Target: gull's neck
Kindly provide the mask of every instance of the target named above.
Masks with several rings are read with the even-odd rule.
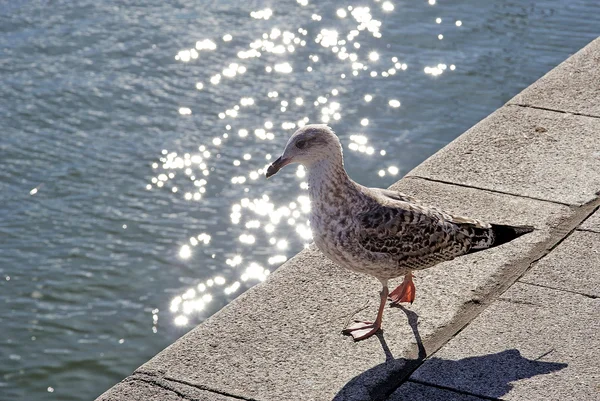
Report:
[[[322,202],[331,202],[334,198],[347,198],[352,198],[357,191],[356,185],[346,173],[341,155],[339,158],[335,157],[322,160],[307,167],[308,173],[309,196],[312,203],[316,206]]]

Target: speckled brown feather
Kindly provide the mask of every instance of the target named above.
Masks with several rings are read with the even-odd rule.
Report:
[[[491,225],[477,220],[448,214],[432,207],[428,207],[403,194],[387,190],[365,189],[365,194],[374,200],[370,208],[356,217],[361,226],[359,243],[366,251],[392,255],[401,271],[403,266],[413,270],[423,269],[467,253],[474,247],[489,246],[493,243],[493,232]]]

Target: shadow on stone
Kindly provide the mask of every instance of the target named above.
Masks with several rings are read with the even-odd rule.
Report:
[[[499,353],[462,359],[456,361],[437,358],[431,358],[417,371],[417,381],[425,384],[429,383],[485,396],[498,398],[508,393],[512,387],[511,382],[557,371],[569,366],[564,363],[543,362],[538,360],[550,352],[532,360],[522,357],[518,350],[511,349]],[[399,306],[406,314],[418,345],[418,355],[416,359],[394,358],[381,331],[377,335],[386,358],[385,362],[376,366],[353,378],[338,393],[332,401],[373,401],[386,400],[423,362],[426,356],[417,325],[418,314]],[[400,392],[399,396],[407,395]]]
[[[535,359],[528,359],[522,356],[518,349],[510,349],[498,353],[461,359],[456,361],[437,358],[431,358],[419,370],[415,376],[416,381],[423,383],[430,383],[488,397],[499,398],[507,394],[513,387],[512,382],[560,370],[569,365],[565,363],[545,362],[538,360],[551,352],[551,351]]]

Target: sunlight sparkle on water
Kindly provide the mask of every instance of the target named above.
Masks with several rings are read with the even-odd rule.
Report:
[[[293,70],[292,66],[287,62],[283,62],[285,63],[276,64],[273,69],[277,72],[282,73],[291,73]]]
[[[264,9],[256,11],[252,11],[250,14],[251,17],[257,19],[262,19],[267,20],[273,15],[273,11],[269,8]]]
[[[275,264],[279,265],[287,260],[287,257],[284,255],[274,255],[268,259],[268,263],[272,265]]]
[[[191,255],[191,250],[189,246],[188,245],[184,245],[180,248],[179,255],[182,259],[188,259]]]
[[[424,68],[424,72],[431,75],[436,76],[440,75],[447,69],[447,65],[445,64],[438,64],[437,66],[431,67],[428,66]]]
[[[211,40],[207,39],[201,41],[197,41],[195,46],[197,50],[215,50],[217,47],[216,43]]]
[[[224,288],[224,294],[228,295],[233,293],[237,291],[240,287],[240,283],[237,281],[236,281],[228,287]]]
[[[254,244],[255,242],[255,238],[253,235],[247,234],[241,234],[239,238],[240,242],[247,244]]]
[[[322,29],[315,39],[315,42],[320,43],[322,46],[327,47],[335,46],[337,44],[338,38],[338,32],[335,30],[326,29]]]
[[[352,135],[351,134],[350,139],[355,142],[359,145],[366,145],[368,141],[367,137],[363,135]]]
[[[387,12],[393,11],[394,9],[394,5],[389,1],[385,1],[382,5],[382,9]]]
[[[264,281],[270,273],[269,269],[265,269],[260,265],[254,262],[252,262],[246,269],[244,273],[241,276],[241,280],[244,281],[253,280]]]

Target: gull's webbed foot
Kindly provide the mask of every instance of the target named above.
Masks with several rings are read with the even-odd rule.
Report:
[[[354,321],[354,323],[350,324],[347,328],[342,331],[342,333],[347,335],[351,335],[355,341],[359,341],[367,338],[375,334],[381,328],[381,324],[376,322],[362,321]]]
[[[403,282],[395,289],[389,294],[389,298],[392,302],[392,304],[396,304],[404,302],[408,302],[413,303],[415,298],[415,286],[412,279],[412,273],[408,272],[405,276]]]

